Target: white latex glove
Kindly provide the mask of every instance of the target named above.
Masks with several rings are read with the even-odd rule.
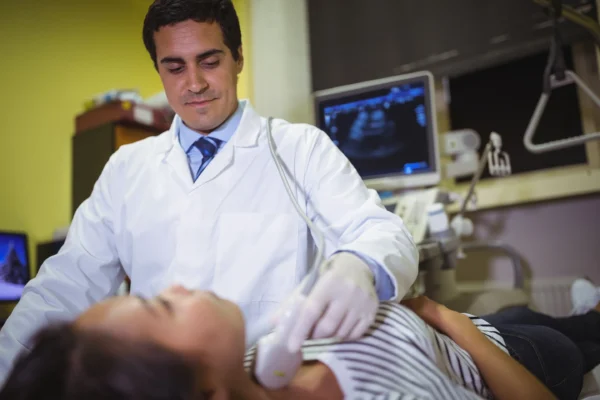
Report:
[[[379,302],[377,297],[373,275],[367,264],[358,257],[350,253],[340,252],[331,257],[325,264],[320,276],[308,297],[302,301],[297,320],[293,323],[288,341],[288,349],[292,352],[298,351],[306,339],[336,338],[342,340],[352,340],[360,338],[374,321]],[[291,296],[299,296],[298,292]]]

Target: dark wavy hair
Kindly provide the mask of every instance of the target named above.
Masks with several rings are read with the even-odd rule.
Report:
[[[41,399],[64,400],[98,400],[102,399],[121,400],[195,400],[203,398],[196,393],[194,367],[180,355],[154,344],[128,340],[105,333],[78,329],[70,323],[42,329],[35,338],[32,350],[18,358],[0,393],[0,400],[36,400]]]
[[[241,31],[236,11],[231,0],[155,0],[150,6],[144,21],[143,32],[143,40],[146,48],[156,68],[157,68],[157,59],[154,35],[160,28],[189,20],[211,23],[216,22],[220,25],[225,44],[231,51],[233,58],[237,61],[240,56],[239,49],[242,44]]]

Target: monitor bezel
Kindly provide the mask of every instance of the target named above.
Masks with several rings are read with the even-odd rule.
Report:
[[[24,242],[25,249],[25,253],[27,260],[27,273],[28,283],[32,278],[32,267],[31,262],[32,264],[31,257],[29,247],[29,241],[27,233],[20,231],[16,231],[0,230],[0,235],[19,236],[23,238]],[[14,299],[0,299],[0,304],[13,303],[19,302],[22,296]]]
[[[400,75],[341,86],[333,88],[317,91],[313,93],[316,126],[320,125],[321,117],[321,103],[343,97],[371,92],[393,86],[421,81],[425,81],[425,98],[426,108],[430,122],[430,127],[427,132],[432,142],[433,154],[431,171],[408,175],[396,173],[366,177],[362,179],[368,187],[379,191],[398,190],[434,186],[440,183],[441,177],[440,154],[439,156],[438,139],[437,116],[435,104],[435,96],[434,77],[430,71],[419,71],[413,73]]]

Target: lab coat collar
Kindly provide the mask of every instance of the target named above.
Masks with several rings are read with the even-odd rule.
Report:
[[[238,106],[232,116],[225,121],[221,126],[214,130],[207,136],[218,140],[225,143],[229,142],[240,124],[244,109],[247,103],[243,101],[239,101]],[[178,135],[179,143],[187,154],[190,154],[196,143],[200,137],[204,136],[189,128],[185,124],[181,123],[178,127]]]
[[[245,104],[244,112],[238,128],[234,134],[233,138],[235,147],[252,147],[257,145],[261,129],[261,117],[252,107],[249,101],[243,100]]]
[[[231,139],[235,147],[251,147],[257,145],[261,127],[261,117],[252,107],[248,100],[241,100],[244,104],[244,111],[239,125]],[[159,137],[159,142],[156,147],[156,153],[163,154],[168,158],[168,153],[172,152],[175,147],[180,147],[178,136],[178,127],[181,122],[180,116],[176,114],[169,130]]]
[[[171,165],[176,175],[184,187],[194,190],[207,182],[212,180],[233,163],[234,148],[239,147],[252,147],[257,145],[261,130],[261,117],[253,110],[249,104],[245,104],[244,111],[238,127],[231,140],[223,146],[223,147],[194,183],[189,170],[188,158],[183,148],[179,143],[178,132],[178,125],[181,121],[179,116],[176,116],[169,131],[159,137],[157,147],[163,161]]]

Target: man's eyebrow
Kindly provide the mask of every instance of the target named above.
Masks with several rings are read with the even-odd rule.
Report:
[[[197,55],[196,58],[197,61],[202,61],[202,60],[217,54],[223,54],[224,52],[223,50],[217,49],[213,49],[206,51]],[[160,63],[163,64],[173,63],[180,64],[185,64],[185,60],[183,58],[179,57],[166,56],[160,60]]]

